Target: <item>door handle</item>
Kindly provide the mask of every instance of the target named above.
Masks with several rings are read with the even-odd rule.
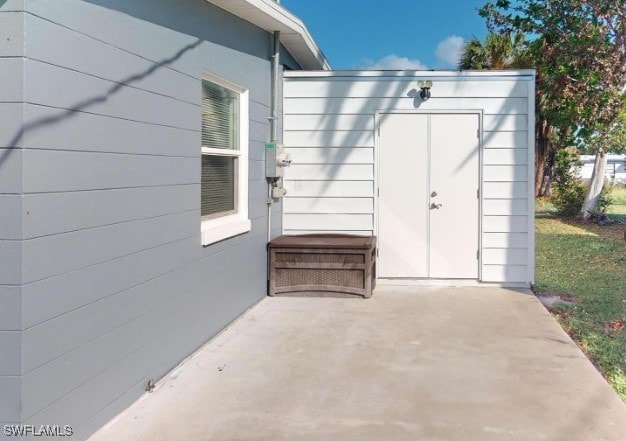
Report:
[[[432,204],[431,202],[430,208],[431,210],[436,209],[440,209],[442,206],[442,204],[437,204],[433,202]]]

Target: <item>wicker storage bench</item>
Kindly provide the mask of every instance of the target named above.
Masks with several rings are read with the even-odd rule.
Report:
[[[280,236],[269,243],[270,272],[269,296],[284,295],[355,295],[369,298],[375,285],[376,237],[329,234],[315,234],[316,235]]]

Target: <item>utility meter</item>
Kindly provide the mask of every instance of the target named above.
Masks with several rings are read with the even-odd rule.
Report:
[[[279,199],[285,197],[286,193],[287,195],[287,191],[285,188],[281,187],[273,187],[272,190],[272,198],[275,199]]]
[[[291,158],[290,154],[285,152],[282,144],[274,143],[266,143],[266,177],[269,178],[281,178],[284,174],[284,168],[290,166],[291,162]]]

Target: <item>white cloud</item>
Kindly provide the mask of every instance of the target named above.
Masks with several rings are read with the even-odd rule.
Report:
[[[357,69],[382,70],[426,70],[431,69],[418,59],[398,56],[394,54],[390,54],[375,61],[370,59],[363,59],[360,65],[356,66]],[[461,56],[464,43],[463,38],[456,35],[451,35],[438,43],[435,52],[438,68],[457,68]]]
[[[417,59],[410,59],[407,57],[400,57],[392,54],[375,61],[368,59],[364,59],[360,67],[361,69],[380,70],[424,70],[429,68]]]
[[[464,42],[463,38],[455,35],[452,35],[440,42],[437,46],[435,53],[439,61],[443,67],[453,68],[457,68],[463,48]]]

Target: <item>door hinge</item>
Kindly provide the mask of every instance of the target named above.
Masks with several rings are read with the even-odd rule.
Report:
[[[480,189],[477,189],[477,199],[480,199]]]
[[[477,250],[476,253],[476,259],[479,260],[479,250]]]
[[[380,190],[381,189],[377,188],[377,196],[380,196]]]
[[[477,138],[480,139],[480,129],[477,129]]]

